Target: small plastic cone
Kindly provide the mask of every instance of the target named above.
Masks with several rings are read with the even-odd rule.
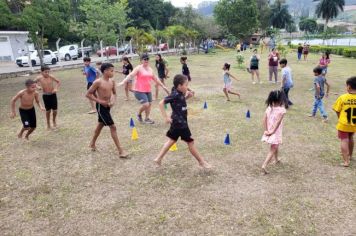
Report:
[[[137,140],[138,139],[138,135],[136,127],[133,127],[132,132],[131,140]]]
[[[205,100],[204,105],[204,109],[205,109],[209,108],[207,106],[207,102]]]
[[[226,136],[224,142],[225,145],[230,145],[230,139],[229,134],[226,134]]]
[[[134,121],[131,117],[130,119],[130,127],[133,128],[135,127]]]
[[[247,119],[251,118],[250,111],[248,110],[246,114],[246,118],[249,118]]]
[[[169,151],[177,151],[178,149],[176,143],[175,143],[170,147]]]

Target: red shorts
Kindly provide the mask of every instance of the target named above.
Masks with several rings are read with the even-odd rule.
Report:
[[[338,130],[338,138],[342,140],[345,139],[349,139],[353,138],[354,133],[352,132],[346,132]]]

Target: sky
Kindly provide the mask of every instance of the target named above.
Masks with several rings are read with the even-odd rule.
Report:
[[[174,6],[179,7],[183,7],[189,5],[187,4],[192,4],[194,8],[195,6],[195,9],[198,5],[200,3],[205,0],[189,0],[191,1],[185,0],[170,0],[170,1]]]

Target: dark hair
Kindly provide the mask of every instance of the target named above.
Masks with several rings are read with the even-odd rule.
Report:
[[[328,51],[325,52],[326,59],[329,59],[330,57],[329,58],[330,52]]]
[[[231,65],[227,63],[225,63],[224,66],[225,69],[229,70]]]
[[[149,59],[149,55],[146,53],[145,53],[141,55],[140,59],[142,60]]]
[[[184,75],[180,74],[178,74],[174,76],[173,83],[175,88],[176,88],[180,85],[185,84],[183,83],[189,79]]]
[[[89,57],[84,57],[83,60],[85,62],[91,62],[91,58]]]
[[[314,68],[313,71],[315,73],[319,75],[322,74],[323,69],[320,67],[318,66]]]
[[[287,59],[284,58],[280,60],[279,64],[282,64],[287,65]]]
[[[346,84],[347,85],[351,87],[351,89],[354,89],[352,90],[356,89],[356,76],[352,76],[354,77],[349,77],[351,78],[347,79]]]
[[[186,61],[188,59],[186,58],[188,57],[184,56],[179,59],[182,61]]]
[[[32,86],[30,85],[37,83],[35,81],[31,79],[27,79],[25,82],[25,86],[28,87]]]
[[[45,65],[44,65],[42,66],[41,67],[41,72],[48,70],[50,70],[49,66]]]
[[[257,52],[257,49],[254,49],[253,52]]]
[[[159,57],[159,62],[162,62],[163,61],[162,56],[161,54],[157,54],[155,55]]]
[[[132,66],[132,65],[128,57],[123,57],[122,60],[128,62],[128,64]]]
[[[96,62],[96,65],[102,65],[102,63],[103,62],[100,61]]]
[[[113,64],[109,63],[103,63],[100,68],[100,70],[103,74],[104,72],[104,71],[110,68],[113,68],[115,66]]]
[[[274,104],[278,104],[282,106],[283,105],[287,108],[288,108],[288,104],[285,93],[283,91],[279,90],[275,90],[270,92],[268,97],[266,101],[265,102],[267,106],[273,106]]]

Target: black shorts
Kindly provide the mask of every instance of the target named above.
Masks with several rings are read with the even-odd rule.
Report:
[[[57,110],[57,105],[58,107],[57,101],[57,97],[55,93],[53,94],[48,94],[50,95],[44,94],[42,95],[43,99],[46,110],[46,111],[53,110]]]
[[[110,107],[105,107],[97,103],[96,106],[97,111],[98,115],[98,122],[105,124],[103,125],[106,126],[110,126],[114,124],[114,122],[111,116],[110,111]]]
[[[260,68],[257,66],[250,66],[250,70],[258,70]]]
[[[177,141],[180,136],[182,140],[188,143],[192,142],[195,140],[191,138],[191,133],[189,128],[180,128],[182,129],[177,128],[173,128],[171,127],[168,131],[166,135],[169,138],[173,140]]]
[[[36,115],[35,108],[33,107],[30,109],[25,109],[19,108],[19,112],[21,119],[24,128],[36,128]]]
[[[87,89],[88,91],[91,86],[92,86],[93,82],[88,82],[87,85]]]

